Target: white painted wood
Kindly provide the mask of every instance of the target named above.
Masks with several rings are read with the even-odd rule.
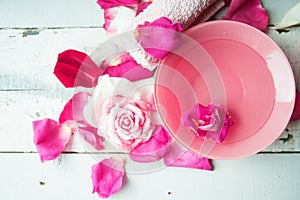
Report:
[[[120,199],[124,200],[141,199],[147,200],[160,199],[173,199],[171,200],[196,199],[249,200],[258,199],[271,200],[278,199],[299,200],[300,178],[300,156],[294,155],[256,155],[250,158],[233,161],[214,161],[215,167],[215,171],[211,172],[191,169],[175,168],[166,168],[153,173],[143,174],[127,174],[126,179],[126,184],[122,190],[110,198],[115,200]],[[96,163],[90,155],[83,154],[77,155],[71,154],[63,155],[60,161],[56,160],[41,164],[37,154],[0,154],[1,165],[0,166],[0,189],[1,199],[9,200],[24,199],[39,200],[37,199],[50,200],[56,199],[65,200],[100,199],[96,194],[92,194],[92,186],[90,176],[92,164]],[[40,185],[41,181],[45,185]]]
[[[99,27],[103,25],[103,12],[101,8],[96,4],[96,0],[47,0],[42,1],[38,0],[0,0],[0,28],[23,27],[21,28],[28,27],[88,27],[95,26]]]

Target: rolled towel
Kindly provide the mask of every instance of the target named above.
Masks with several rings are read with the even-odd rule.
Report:
[[[154,0],[147,8],[136,17],[133,23],[133,27],[137,27],[137,26],[146,22],[151,22],[161,17],[166,17],[170,19],[174,23],[180,23],[184,30],[186,29],[196,22],[199,23],[206,21],[208,19],[224,5],[224,0]],[[140,64],[146,68],[153,70],[156,66],[159,60],[153,57],[146,53],[140,45],[139,49],[133,52],[130,52],[130,55]]]

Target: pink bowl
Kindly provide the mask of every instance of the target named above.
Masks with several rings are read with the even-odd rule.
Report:
[[[275,42],[262,32],[250,26],[241,23],[230,21],[214,21],[195,26],[184,33],[185,39],[189,41],[176,49],[163,60],[157,70],[155,89],[155,98],[159,112],[167,128],[181,144],[200,154],[204,140],[200,137],[196,137],[182,124],[181,115],[198,103],[205,105],[211,103],[224,105],[235,123],[229,130],[227,137],[222,143],[216,144],[206,157],[216,159],[236,159],[254,154],[262,150],[272,143],[282,132],[286,126],[293,110],[295,95],[295,87],[293,74],[287,58]]]

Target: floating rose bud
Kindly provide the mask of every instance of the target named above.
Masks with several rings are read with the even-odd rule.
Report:
[[[225,113],[224,107],[211,104],[210,104],[206,107],[200,104],[196,104],[193,108],[182,116],[183,124],[187,127],[191,129],[196,135],[202,137],[206,137],[215,141],[219,143],[222,142],[225,138],[227,134],[228,128],[233,125],[233,122],[230,117],[227,113],[225,115],[223,120],[222,117],[222,113]],[[207,135],[208,131],[211,134]]]
[[[99,163],[92,166],[92,176],[91,176],[93,184],[93,193],[96,192],[98,193],[99,197],[103,198],[107,198],[109,197],[120,190],[123,184],[124,170],[124,165],[123,161],[117,159],[111,158],[107,159],[104,159]]]

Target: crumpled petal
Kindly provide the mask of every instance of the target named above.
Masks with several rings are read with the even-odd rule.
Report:
[[[91,126],[86,126],[88,127],[78,127],[77,130],[79,134],[83,137],[83,139],[91,145],[97,150],[101,150],[105,149],[103,142],[105,141],[104,137],[100,136],[98,133],[98,129]]]
[[[108,158],[103,160],[97,164],[93,165],[92,168],[92,176],[91,176],[93,184],[93,193],[96,192],[98,193],[99,197],[103,198],[107,198],[109,197],[120,190],[123,184],[124,170],[124,165],[123,161],[112,158]]]
[[[103,74],[109,74],[111,78],[112,77],[122,77],[127,79],[130,81],[135,81],[152,77],[154,72],[142,67],[131,57],[129,53],[126,53],[119,58],[114,65],[109,65],[106,69]]]
[[[164,58],[176,45],[178,34],[177,36],[176,32],[182,32],[183,28],[179,23],[172,24],[174,23],[169,19],[165,17],[161,17],[154,21],[150,23],[151,22],[146,22],[142,25],[139,25],[136,30],[136,39],[141,45],[148,54],[155,58],[160,59]]]
[[[268,15],[266,11],[262,6],[260,0],[232,0],[230,4],[229,8],[226,14],[222,19],[226,20],[230,20],[242,22],[250,25],[258,29],[263,31],[266,30],[268,23]]]
[[[290,121],[295,121],[299,119],[300,119],[300,92],[296,91],[296,96],[295,103],[292,115],[290,119]]]
[[[137,16],[147,8],[152,2],[153,1],[147,1],[139,3],[136,11],[136,16]]]
[[[192,168],[208,170],[213,170],[213,168],[211,164],[211,160],[207,158],[201,156],[189,150],[184,148],[179,144],[175,142],[170,145],[168,153],[164,156],[164,162],[166,166],[183,167],[188,168]]]
[[[280,30],[296,25],[300,24],[300,2],[299,2],[287,12],[281,21],[281,22],[275,24],[275,28]]]
[[[66,124],[61,124],[51,119],[47,118],[46,119],[35,121],[31,124],[33,124],[34,134],[34,144],[36,145],[38,152],[40,156],[41,162],[47,161],[48,160],[52,160],[59,156],[64,149],[67,144],[69,139],[73,132],[73,131],[72,127],[71,127]]]
[[[127,7],[121,6],[117,7],[115,7],[104,9],[104,22],[103,27],[109,35],[113,35],[128,31],[133,29],[132,24],[133,19],[134,21],[135,15],[135,10]]]
[[[74,50],[66,50],[58,55],[58,59],[56,65],[54,69],[54,73],[61,82],[65,87],[70,88],[79,86],[88,87],[94,87],[97,83],[98,78],[103,72],[93,61],[89,56],[82,52]]]
[[[146,142],[139,145],[130,152],[129,155],[132,160],[138,162],[153,162],[158,160],[165,156],[165,155],[168,151],[169,144],[171,143],[172,139],[170,135],[167,130],[166,130],[161,126],[157,126],[151,138],[147,141]]]
[[[97,4],[103,9],[112,8],[110,7],[124,6],[128,6],[130,7],[135,6],[137,5],[139,0],[97,0]]]

